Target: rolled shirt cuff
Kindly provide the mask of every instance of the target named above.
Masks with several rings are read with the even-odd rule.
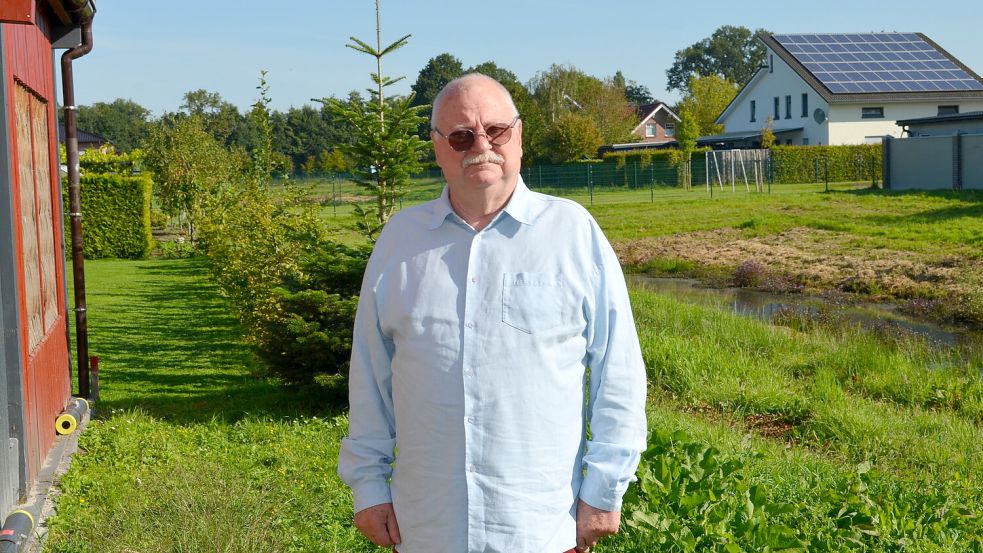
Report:
[[[366,482],[353,487],[353,503],[354,513],[357,513],[367,508],[374,506],[393,502],[390,488],[387,482],[383,481],[381,482]]]
[[[592,507],[605,511],[620,511],[622,504],[622,497],[625,490],[616,490],[606,485],[598,479],[590,477],[590,471],[583,481],[579,494],[579,498]]]

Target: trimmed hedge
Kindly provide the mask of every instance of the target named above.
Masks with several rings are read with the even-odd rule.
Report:
[[[641,150],[618,152],[608,152],[603,154],[603,160],[606,162],[613,162],[619,164],[629,164],[637,162],[642,165],[656,164],[666,166],[673,166],[674,159],[681,155],[678,149],[663,149],[659,150]],[[708,148],[699,148],[692,151],[692,160],[702,156],[704,152],[708,151]]]
[[[799,183],[824,182],[828,162],[829,182],[881,180],[882,174],[882,152],[880,144],[865,144],[863,145],[816,146],[775,146],[771,148],[773,183]]]
[[[152,243],[150,217],[152,182],[148,176],[129,176],[113,174],[87,174],[80,177],[84,239],[84,255],[88,258],[145,258],[151,250]],[[71,243],[70,232],[71,223],[68,214],[68,183],[63,186],[64,193],[66,245]]]

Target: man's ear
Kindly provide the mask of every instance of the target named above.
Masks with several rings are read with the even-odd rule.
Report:
[[[522,140],[522,134],[523,122],[521,118],[517,122],[516,127],[514,130],[514,139],[518,140],[517,146],[518,146],[520,157],[521,157],[523,153]]]

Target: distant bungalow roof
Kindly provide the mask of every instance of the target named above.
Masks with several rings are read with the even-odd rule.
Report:
[[[81,143],[96,143],[105,144],[113,142],[105,137],[97,134],[88,132],[81,129],[77,129],[77,140]],[[59,122],[58,129],[58,139],[59,143],[64,143],[65,130],[65,126],[64,122]]]
[[[601,146],[598,150],[598,155],[603,155],[604,153],[625,151],[646,150],[671,149],[677,147],[679,143],[674,139],[661,142],[642,142],[615,144]]]
[[[976,120],[983,119],[983,111],[975,111],[956,114],[942,115],[899,120],[895,123],[900,126],[907,126],[913,124],[921,124]]]
[[[737,131],[701,137],[697,139],[697,145],[707,145],[719,143],[736,142],[756,139],[760,139],[762,135],[762,130]],[[786,129],[778,129],[771,131],[775,136],[795,132],[802,131],[804,127],[797,127]]]

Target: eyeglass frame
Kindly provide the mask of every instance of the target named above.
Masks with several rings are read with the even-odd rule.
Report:
[[[500,133],[492,137],[486,132],[477,133],[473,128],[465,128],[457,129],[446,135],[439,130],[436,126],[431,127],[431,130],[446,140],[448,144],[454,151],[461,152],[469,151],[474,145],[479,135],[484,135],[489,144],[496,146],[505,146],[511,139],[512,131],[521,118],[520,114],[516,114],[512,122]],[[450,135],[459,132],[466,132],[472,135],[470,142],[464,149],[459,150],[452,145],[450,139]],[[503,143],[496,143],[494,140],[500,137],[508,132],[508,137]]]

